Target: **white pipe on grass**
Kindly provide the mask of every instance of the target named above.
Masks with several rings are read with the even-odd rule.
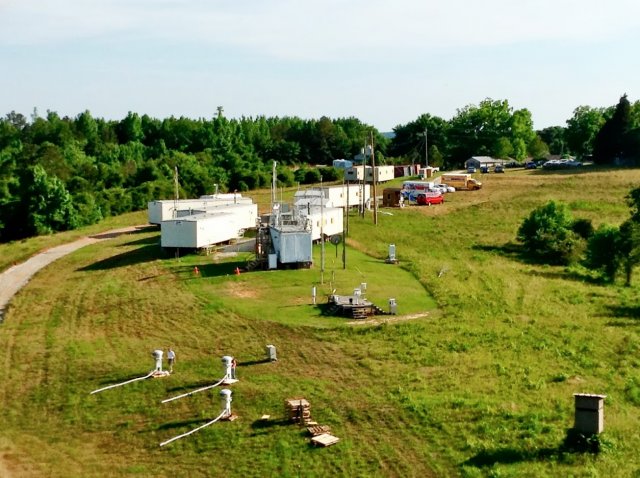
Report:
[[[181,438],[185,437],[194,433],[216,422],[227,414],[226,408],[218,417],[213,420],[190,431],[172,438],[164,442],[160,443],[161,447]]]
[[[141,377],[136,378],[120,383],[101,388],[90,392],[90,394],[94,394],[103,391],[121,386],[137,381],[146,379],[151,377],[155,372],[156,371],[151,371],[148,375]]]
[[[223,383],[223,382],[229,377],[225,375],[221,380],[216,383],[212,385],[206,386],[196,390],[177,396],[163,400],[161,403],[165,403],[188,396],[203,391],[216,387]]]

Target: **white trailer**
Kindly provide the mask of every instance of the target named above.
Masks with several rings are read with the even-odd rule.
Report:
[[[208,196],[204,196],[198,199],[168,200],[159,200],[148,202],[148,220],[150,224],[160,225],[162,221],[173,219],[179,216],[178,211],[186,211],[189,216],[191,211],[201,211],[213,207],[237,204],[252,204],[252,198],[244,198],[239,194],[223,194],[225,195]]]
[[[362,167],[364,166],[356,166],[349,169],[345,170],[345,179],[349,181],[361,181],[364,179],[366,183],[371,183],[374,179],[374,175],[373,168],[370,166]],[[375,182],[385,182],[394,179],[394,166],[375,166]]]
[[[343,230],[343,208],[323,208],[315,207],[310,209],[310,211],[303,207],[300,211],[302,215],[306,215],[311,221],[311,234],[313,242],[321,239],[321,230],[325,237],[328,237],[338,234],[342,234]]]
[[[243,229],[252,229],[257,227],[258,209],[257,204],[249,203],[237,203],[235,204],[222,204],[208,207],[204,210],[206,214],[213,214],[221,212],[229,213],[234,215],[236,219],[236,224]]]
[[[362,197],[364,194],[364,201],[369,200],[371,196],[370,192],[372,188],[368,185],[354,184],[346,184],[344,185],[339,185],[323,187],[314,187],[301,191],[296,192],[294,198],[294,203],[296,207],[300,207],[304,205],[317,206],[321,206],[321,198],[324,198],[324,207],[337,207],[339,208],[346,207],[348,202],[349,207],[356,207],[362,203]]]
[[[238,238],[243,228],[237,225],[237,216],[227,212],[217,212],[168,220],[161,223],[161,247],[168,248],[198,249],[225,242]]]

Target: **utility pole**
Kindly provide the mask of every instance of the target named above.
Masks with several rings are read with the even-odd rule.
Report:
[[[179,197],[179,183],[178,168],[176,165],[174,168],[174,202],[173,219],[177,218],[177,212]]]
[[[362,191],[361,200],[362,204],[361,209],[361,217],[364,218],[365,216],[365,205],[366,207],[365,200],[366,178],[366,164],[367,150],[366,137],[364,142],[363,157],[363,162],[362,169],[363,173],[362,184]]]
[[[320,179],[321,193],[321,220],[320,225],[321,247],[321,284],[324,284],[325,254],[325,249],[324,232],[323,234],[324,228],[324,198],[323,181],[321,175]]]
[[[425,137],[425,168],[427,168],[429,166],[428,161],[428,130],[426,126],[425,129],[424,133]]]
[[[343,269],[346,269],[346,238],[348,230],[349,214],[349,184],[347,181],[346,189],[347,193],[346,200],[346,206],[345,210],[346,218],[346,229],[344,226],[344,219],[343,222],[343,242],[342,240],[343,246],[342,255]],[[343,178],[343,186],[345,181]]]
[[[373,208],[374,224],[376,225],[378,224],[377,209],[377,198],[376,196],[377,192],[376,188],[377,178],[375,163],[374,144],[373,131],[371,131],[371,143],[372,165],[372,173],[373,187],[372,185],[373,193],[372,191],[373,197]]]

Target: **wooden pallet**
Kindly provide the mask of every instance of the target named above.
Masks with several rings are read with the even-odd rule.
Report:
[[[330,433],[331,430],[329,426],[323,425],[315,425],[313,426],[308,426],[307,429],[312,436],[316,436]]]
[[[340,439],[328,433],[325,433],[311,438],[311,442],[314,446],[318,446],[327,447],[336,444]]]

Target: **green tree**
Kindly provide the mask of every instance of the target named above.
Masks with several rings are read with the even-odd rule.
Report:
[[[527,146],[528,153],[532,158],[537,159],[542,159],[546,157],[550,153],[550,149],[540,136],[536,135],[531,142]]]
[[[566,264],[575,260],[579,238],[572,230],[574,221],[566,205],[552,201],[533,210],[520,226],[516,238],[523,243],[526,251],[539,259],[553,263]]]
[[[625,94],[620,100],[611,118],[607,119],[597,134],[594,141],[594,161],[602,164],[611,163],[616,159],[621,159],[630,154],[626,150],[625,137],[630,130],[631,120],[631,106]]]
[[[605,121],[605,110],[601,108],[593,108],[589,106],[579,106],[574,110],[573,115],[567,122],[567,126],[565,134],[566,139],[570,152],[580,157],[592,154],[594,140]]]
[[[537,132],[542,141],[548,146],[549,154],[559,155],[563,155],[568,148],[565,146],[566,141],[565,136],[566,128],[559,126],[551,126]],[[533,158],[538,156],[532,154]]]
[[[631,286],[633,269],[640,263],[640,224],[632,219],[629,219],[620,226],[618,250],[620,255],[625,274],[625,284],[627,287]]]
[[[30,232],[35,235],[48,234],[54,231],[62,231],[75,228],[79,223],[72,199],[61,180],[54,176],[48,176],[45,170],[37,164],[30,172],[25,195],[23,199],[25,203],[27,214],[27,221]]]
[[[448,144],[447,133],[449,125],[444,119],[428,114],[423,114],[413,121],[405,125],[399,125],[394,128],[394,136],[388,148],[389,156],[405,157],[409,162],[419,164],[424,164],[425,160],[425,140],[429,151],[429,165],[437,165],[432,160],[442,159],[442,154],[445,154],[448,149]],[[432,158],[431,152],[431,148],[436,148],[436,151],[440,152],[440,158]],[[442,162],[438,165],[443,166]]]

